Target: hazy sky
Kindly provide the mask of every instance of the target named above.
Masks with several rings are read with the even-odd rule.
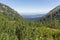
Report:
[[[0,0],[0,2],[5,4],[9,6],[17,11],[21,14],[32,14],[33,12],[33,14],[46,13],[48,12],[55,7],[59,5],[60,5],[60,0]]]

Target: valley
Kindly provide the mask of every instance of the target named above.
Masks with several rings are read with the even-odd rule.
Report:
[[[58,6],[50,11],[49,13],[45,14],[44,16],[43,14],[39,14],[39,15],[29,15],[29,16],[25,16],[23,15],[22,17],[18,12],[15,11],[15,10],[4,4],[0,3],[0,40],[60,40],[60,15],[57,14],[60,14],[60,6]],[[30,22],[28,22],[30,20]],[[33,22],[32,20],[34,20]],[[25,19],[25,18],[27,18]],[[37,20],[35,21],[35,20]],[[27,20],[26,19],[27,19]]]

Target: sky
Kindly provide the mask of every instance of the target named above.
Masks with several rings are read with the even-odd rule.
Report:
[[[25,14],[25,15],[38,14],[43,14],[47,13],[54,8],[59,5],[60,5],[60,0],[0,0],[0,4],[1,3],[5,4],[9,6],[15,10],[19,13],[23,15]]]

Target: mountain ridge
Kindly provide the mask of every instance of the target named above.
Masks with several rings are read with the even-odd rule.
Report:
[[[8,6],[4,4],[0,3],[0,13],[4,14],[5,15],[10,18],[12,18],[12,20],[20,18],[21,19],[23,19],[21,15],[16,11]]]
[[[46,21],[50,20],[50,21],[54,19],[55,19],[59,20],[60,18],[57,17],[60,15],[60,5],[56,7],[47,13],[47,14],[40,18],[41,19]]]

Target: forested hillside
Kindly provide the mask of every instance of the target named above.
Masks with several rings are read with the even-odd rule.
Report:
[[[55,19],[60,20],[60,5],[56,7],[49,12],[44,16],[43,16],[42,20],[49,21],[54,20]]]
[[[42,20],[36,21],[32,22],[34,21],[30,22],[29,22],[23,19],[21,15],[19,15],[16,11],[5,5],[1,3],[0,4],[0,40],[60,40],[60,21],[56,19],[55,19],[51,21],[46,21]]]

